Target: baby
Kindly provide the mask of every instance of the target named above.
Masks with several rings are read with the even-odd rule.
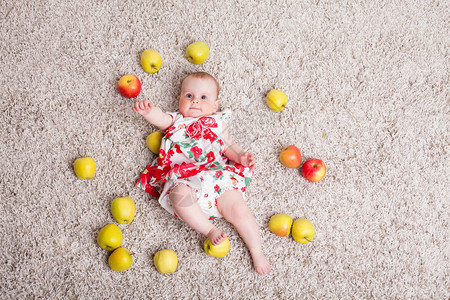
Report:
[[[157,198],[159,202],[164,208],[210,240],[213,245],[219,244],[226,239],[227,235],[215,226],[210,220],[222,216],[235,227],[250,251],[256,271],[261,274],[269,273],[270,265],[262,250],[259,229],[253,216],[245,202],[244,194],[255,167],[255,160],[252,154],[243,151],[230,135],[227,128],[227,123],[231,115],[230,109],[217,113],[219,106],[219,85],[214,77],[204,72],[198,72],[188,75],[182,82],[179,103],[179,113],[165,113],[146,100],[134,103],[133,111],[142,115],[147,121],[165,132],[158,157],[142,174],[137,185]]]

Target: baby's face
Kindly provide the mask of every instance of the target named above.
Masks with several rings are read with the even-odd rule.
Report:
[[[199,117],[214,114],[217,110],[219,106],[219,101],[217,98],[217,87],[213,79],[209,78],[188,77],[182,82],[181,92],[179,98],[179,112],[185,117]]]

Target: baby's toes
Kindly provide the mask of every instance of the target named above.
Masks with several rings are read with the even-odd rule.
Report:
[[[227,236],[226,233],[222,232],[222,234],[217,237],[215,241],[214,245],[217,245],[221,243],[225,240]]]

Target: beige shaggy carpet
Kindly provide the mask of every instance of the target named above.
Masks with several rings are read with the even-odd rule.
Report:
[[[449,197],[450,193],[449,2],[444,0],[416,1],[201,1],[28,1],[0,1],[0,114],[0,176],[1,218],[0,295],[1,299],[411,299],[450,299]],[[196,70],[211,72],[220,82],[222,107],[233,108],[232,132],[243,148],[255,155],[258,167],[247,192],[248,203],[260,227],[263,245],[272,267],[270,274],[261,277],[253,269],[249,253],[234,228],[221,218],[214,223],[228,233],[233,248],[222,260],[207,256],[202,248],[203,237],[163,210],[155,200],[135,186],[137,178],[154,156],[146,147],[145,137],[156,129],[131,110],[134,100],[149,99],[165,111],[176,111],[181,77]],[[132,267],[123,273],[112,272],[107,263],[108,254],[95,243],[99,228],[114,221],[109,209],[112,199],[127,194],[135,200],[138,211],[132,224],[120,225],[124,235],[123,245],[135,253]],[[305,159],[321,158],[329,170],[323,182],[310,183],[295,169],[285,169],[278,160],[279,142],[297,145]],[[280,238],[267,229],[271,215],[285,212],[294,218],[305,217],[315,225],[316,236],[310,244],[300,245],[290,237]],[[179,256],[178,271],[169,275],[158,274],[151,258],[168,243]],[[119,95],[115,84],[126,73],[136,74],[142,81],[141,95],[131,100]],[[74,159],[86,155],[95,158],[98,168],[94,179],[81,182],[72,171]],[[148,47],[159,51],[164,61],[159,74],[146,74],[139,64],[140,53]],[[212,51],[203,65],[192,65],[185,57],[185,48],[194,41],[206,41]],[[265,94],[274,87],[289,95],[288,108],[277,114],[265,105]]]

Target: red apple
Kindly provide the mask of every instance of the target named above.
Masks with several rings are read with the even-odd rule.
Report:
[[[302,157],[300,151],[296,146],[292,145],[289,146],[285,148],[284,147],[280,141],[280,143],[283,148],[283,149],[280,153],[279,159],[283,165],[289,168],[296,168],[300,166],[301,165]]]
[[[141,90],[141,84],[139,80],[136,76],[129,74],[128,74],[121,77],[118,83],[118,90],[121,95],[128,98],[132,98],[138,96]]]
[[[323,161],[319,159],[308,159],[303,165],[301,169],[301,172],[304,177],[308,180],[312,182],[317,182],[323,179],[326,173],[326,167]]]

